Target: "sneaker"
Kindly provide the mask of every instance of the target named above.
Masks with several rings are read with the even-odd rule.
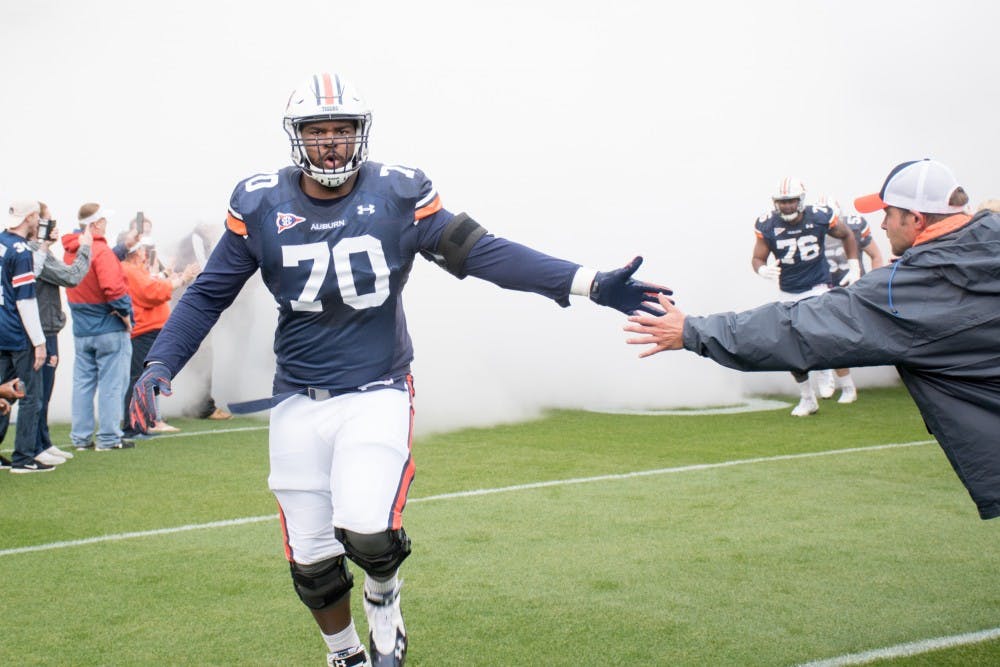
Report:
[[[225,420],[232,419],[233,415],[230,413],[217,407],[214,411],[205,418],[211,420]]]
[[[10,468],[10,472],[14,474],[22,474],[40,472],[48,472],[54,470],[55,466],[42,463],[36,460],[28,463],[18,465],[14,465]]]
[[[372,667],[363,645],[352,648],[336,652],[330,652],[327,656],[327,663],[328,667]]]
[[[846,387],[843,387],[841,394],[837,402],[841,404],[847,404],[855,402],[857,399],[857,392],[855,386],[850,386]]]
[[[180,432],[180,429],[169,424],[164,421],[157,421],[149,430],[150,433],[173,433]]]
[[[54,445],[53,445],[42,451],[45,453],[60,457],[64,459],[69,459],[74,458],[74,454],[70,452],[61,449]]]
[[[90,442],[80,444],[74,443],[73,446],[77,451],[93,450],[95,447],[94,441],[88,441]]]
[[[803,396],[798,404],[791,412],[791,416],[801,417],[808,416],[817,412],[819,407],[815,396]]]
[[[108,446],[95,446],[94,451],[102,452],[109,451],[134,448],[136,444],[131,440],[122,438],[118,442]]]
[[[12,467],[12,461],[1,455],[0,456],[0,469],[8,469]]]
[[[369,645],[373,667],[400,667],[404,664],[408,643],[400,608],[400,592],[402,581],[391,593],[381,594],[364,591],[364,605],[369,627]]]
[[[44,450],[35,457],[35,461],[50,466],[55,466],[64,463],[67,459],[51,454]]]
[[[817,388],[820,398],[827,399],[833,396],[836,388],[834,371],[830,370],[827,370],[818,372]]]

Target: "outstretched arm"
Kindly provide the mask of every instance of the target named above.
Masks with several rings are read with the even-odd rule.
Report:
[[[673,304],[670,300],[661,294],[656,296],[663,313],[658,316],[648,314],[634,315],[628,318],[630,323],[624,327],[625,331],[640,334],[640,336],[627,339],[626,343],[636,345],[650,345],[647,349],[640,354],[640,359],[663,351],[683,349],[683,332],[686,315]]]

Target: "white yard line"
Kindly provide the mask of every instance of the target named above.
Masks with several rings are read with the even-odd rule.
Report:
[[[880,660],[911,656],[948,648],[983,642],[1000,638],[1000,627],[992,629],[949,636],[923,640],[852,654],[802,664],[797,667],[839,667],[868,664]]]
[[[934,443],[934,439],[902,443],[898,443],[815,452],[733,460],[728,461],[587,477],[545,481],[501,487],[454,492],[409,499],[408,504],[495,494],[542,488],[689,472],[745,465],[857,453],[918,446]],[[276,519],[278,515],[265,515],[197,524],[184,525],[175,527],[115,534],[0,550],[0,557],[31,552],[43,551],[151,536],[254,523]],[[231,429],[227,432],[253,429],[257,427]],[[217,430],[202,433],[218,433],[227,431]],[[162,437],[177,437],[182,434],[176,434]]]

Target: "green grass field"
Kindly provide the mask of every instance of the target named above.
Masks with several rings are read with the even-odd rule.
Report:
[[[403,607],[411,640],[408,665],[791,665],[1000,627],[1000,521],[983,522],[903,389],[864,390],[853,406],[826,401],[815,418],[793,419],[783,410],[736,415],[644,417],[556,411],[535,422],[428,436],[414,443],[417,471],[405,520],[415,548],[403,569]],[[176,420],[185,433],[142,441],[135,450],[103,454],[84,451],[52,474],[0,475],[1,665],[323,665],[326,650],[310,617],[291,589],[273,500],[266,487],[266,432],[262,421],[238,419],[223,423]],[[999,665],[1000,639],[874,663],[897,665]],[[358,594],[354,596],[356,623],[367,634]],[[53,428],[58,443],[66,442],[66,426]]]

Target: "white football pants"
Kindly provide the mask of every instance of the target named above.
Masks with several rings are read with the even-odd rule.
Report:
[[[412,431],[412,384],[408,381],[406,392],[391,388],[345,394],[324,400],[313,400],[305,395],[294,395],[272,408],[269,434],[270,472],[268,483],[278,502],[287,559],[300,564],[310,564],[345,553],[334,533],[334,527],[367,534],[400,528],[407,495],[415,471],[410,454]]]

